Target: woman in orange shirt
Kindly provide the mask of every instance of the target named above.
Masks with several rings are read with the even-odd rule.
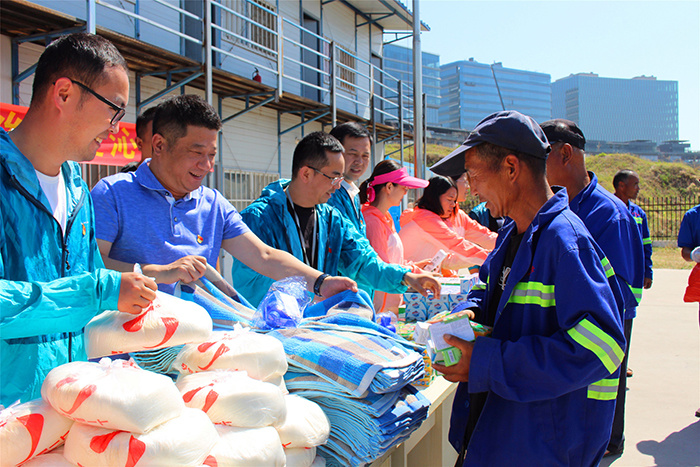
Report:
[[[422,272],[419,266],[425,266],[428,261],[415,264],[404,261],[403,245],[395,229],[393,219],[389,213],[389,208],[400,205],[401,201],[410,188],[425,188],[429,182],[408,175],[407,171],[397,162],[391,159],[387,159],[378,163],[369,179],[362,183],[360,187],[360,200],[367,230],[367,237],[380,258],[385,262],[404,265],[411,268],[413,272]],[[401,299],[400,295],[375,291],[374,304],[376,312],[391,311],[397,313]]]
[[[428,186],[414,209],[405,211],[401,217],[401,229],[400,236],[404,245],[405,259],[413,261],[430,259],[441,249],[449,254],[442,264],[443,275],[455,275],[457,270],[476,265],[481,265],[495,244],[497,235],[474,221],[457,206],[458,188],[453,180],[442,176],[432,177]]]

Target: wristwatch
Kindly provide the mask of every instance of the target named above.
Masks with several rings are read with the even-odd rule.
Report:
[[[324,273],[319,276],[318,277],[314,283],[313,288],[313,293],[318,296],[321,297],[320,289],[322,285],[322,284],[327,277],[329,277],[329,274]]]

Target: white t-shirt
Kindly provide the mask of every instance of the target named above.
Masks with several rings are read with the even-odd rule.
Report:
[[[48,176],[40,172],[35,170],[38,179],[43,190],[49,201],[53,215],[62,227],[63,232],[65,232],[67,219],[67,211],[66,190],[64,178],[61,169],[57,176]]]

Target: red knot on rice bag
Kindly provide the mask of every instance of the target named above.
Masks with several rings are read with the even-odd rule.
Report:
[[[212,332],[212,319],[204,308],[192,302],[186,301],[163,292],[158,291],[155,300],[137,315],[112,310],[104,312],[92,319],[86,326],[86,351],[89,359],[123,353],[158,349],[206,340]]]
[[[319,405],[314,402],[297,395],[290,394],[285,396],[287,410],[287,414],[285,422],[275,426],[280,436],[281,442],[285,449],[302,448],[313,447],[325,444],[330,434],[330,424],[328,418]]]
[[[255,467],[259,466],[280,467],[285,466],[285,455],[278,435],[275,429],[271,427],[249,428],[232,427],[220,425],[215,425],[220,438],[219,441],[204,464],[209,467],[240,466]]]
[[[73,425],[66,440],[64,456],[73,464],[87,466],[201,466],[211,451],[218,442],[219,438],[214,426],[201,410],[185,408],[179,416],[155,427],[147,433],[139,434],[126,431],[105,429],[77,423]]]
[[[176,382],[186,406],[203,410],[215,424],[242,427],[261,427],[284,422],[286,415],[286,405],[283,394],[277,386],[250,378],[244,372],[219,370],[197,373],[180,377]]]
[[[74,421],[61,415],[42,399],[38,399],[12,406],[0,412],[0,462],[3,466],[10,465],[15,466],[27,461],[39,455],[50,451],[62,445],[73,422]]]
[[[41,391],[42,397],[59,413],[75,421],[94,426],[143,434],[158,425],[179,416],[184,408],[184,404],[177,389],[169,377],[144,370],[135,365],[132,361],[118,360],[112,361],[104,357],[99,363],[87,362],[73,362],[65,364],[51,370],[45,379]]]
[[[316,457],[316,447],[311,447],[307,448],[296,448],[284,449],[286,460],[286,467],[311,467]]]
[[[236,331],[214,331],[206,342],[186,345],[178,355],[173,364],[173,368],[178,370],[182,374],[189,374],[216,369],[246,371],[249,377],[263,381],[271,381],[287,372],[287,361],[282,343],[273,337],[253,332],[246,329],[241,329]]]

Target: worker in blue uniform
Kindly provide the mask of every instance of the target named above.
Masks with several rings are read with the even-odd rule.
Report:
[[[273,182],[264,189],[261,196],[241,213],[244,222],[262,241],[272,247],[286,251],[310,266],[330,275],[342,275],[358,281],[362,280],[373,285],[374,289],[390,293],[403,293],[408,286],[425,295],[428,289],[439,296],[440,286],[431,275],[413,273],[405,267],[381,261],[367,239],[335,208],[326,203],[342,180],[344,167],[343,148],[336,138],[322,132],[314,132],[303,138],[295,148],[292,165],[292,179]],[[261,301],[273,281],[255,272],[239,261],[235,261],[232,268],[232,275],[235,287],[255,306]]]
[[[599,464],[609,440],[621,360],[625,345],[619,310],[622,299],[620,285],[606,257],[592,238],[582,221],[570,210],[565,188],[550,188],[546,179],[546,159],[551,147],[534,119],[510,110],[489,115],[477,125],[463,144],[430,170],[436,173],[453,176],[466,169],[472,192],[477,194],[494,216],[508,216],[499,234],[496,246],[481,268],[480,277],[485,285],[472,289],[463,307],[472,310],[477,321],[494,327],[491,335],[468,342],[449,335],[445,340],[462,351],[460,361],[452,366],[434,365],[448,380],[461,382],[454,402],[450,438],[462,457],[458,464],[473,466],[541,465],[591,466]]]
[[[644,254],[641,235],[634,219],[623,202],[599,185],[595,173],[586,170],[585,159],[585,137],[582,131],[574,122],[563,119],[555,119],[542,123],[541,127],[553,148],[547,162],[547,177],[550,184],[564,186],[568,192],[571,210],[580,217],[595,240],[609,260],[617,276],[624,281],[623,294],[625,299],[622,311],[626,342],[630,341],[632,320],[636,314],[636,308],[641,298],[644,281]],[[615,418],[607,455],[621,454],[624,449],[624,414],[627,371],[627,358],[622,363]]]
[[[39,397],[43,380],[51,369],[71,361],[86,360],[83,329],[94,316],[107,309],[139,314],[155,297],[156,282],[140,274],[105,270],[96,244],[93,206],[78,163],[93,160],[102,141],[119,131],[119,125],[129,98],[128,66],[114,45],[104,38],[92,34],[76,33],[60,37],[46,48],[39,59],[34,76],[31,104],[22,122],[10,134],[0,129],[0,342],[0,405],[7,407],[17,401],[25,402]]]

